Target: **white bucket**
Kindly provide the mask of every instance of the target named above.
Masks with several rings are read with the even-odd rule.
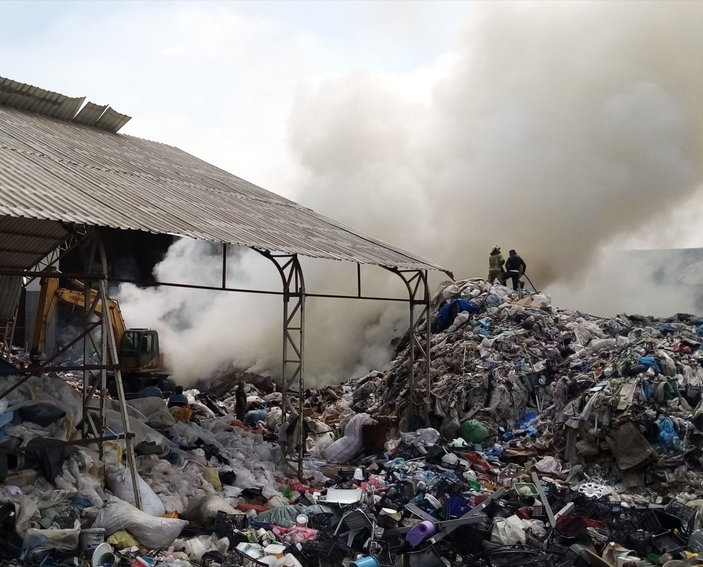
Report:
[[[81,530],[79,539],[80,545],[80,549],[83,551],[92,551],[105,541],[105,528],[88,528]]]

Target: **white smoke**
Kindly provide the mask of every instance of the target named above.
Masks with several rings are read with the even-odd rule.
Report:
[[[297,188],[297,201],[350,225],[435,260],[462,276],[485,275],[488,251],[496,244],[519,250],[536,285],[563,297],[577,297],[600,312],[634,311],[655,312],[675,308],[649,287],[646,269],[611,260],[610,251],[636,241],[678,242],[673,230],[659,231],[659,239],[650,236],[664,218],[668,224],[685,218],[681,208],[695,198],[702,181],[703,83],[702,3],[501,2],[472,4],[457,52],[441,57],[433,71],[412,75],[428,81],[421,97],[405,94],[410,77],[357,73],[309,84],[296,95],[290,122],[291,151],[306,171]],[[268,318],[280,310],[280,297],[261,308],[258,301],[217,298],[186,300],[185,292],[163,289],[147,294],[156,319],[144,316],[144,324],[166,324],[160,309],[176,310],[181,329],[168,336],[176,352],[178,374],[186,379],[207,369],[206,360],[234,360],[238,365],[273,369],[280,367],[280,320]],[[377,303],[311,302],[308,321],[308,371],[313,377],[338,378],[387,360],[390,327],[402,328],[401,307],[385,312]],[[158,272],[175,265],[175,272],[207,271],[199,256],[203,245],[177,244]],[[309,288],[322,283],[343,285],[351,277],[336,264],[308,273]],[[244,255],[238,268],[256,283],[263,279]],[[131,289],[126,306],[140,305],[142,295]],[[618,302],[615,290],[628,295],[628,303]],[[393,285],[386,275],[378,281],[381,288]]]

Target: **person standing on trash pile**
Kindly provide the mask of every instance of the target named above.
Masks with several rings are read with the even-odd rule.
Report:
[[[517,291],[519,286],[524,288],[524,282],[520,282],[520,279],[526,271],[526,264],[522,258],[517,253],[513,248],[509,252],[509,256],[505,264],[505,268],[506,270],[503,282],[507,282],[508,278],[512,279],[513,290]]]
[[[235,397],[235,410],[236,416],[238,420],[243,422],[245,418],[247,411],[248,407],[247,400],[247,396],[245,391],[243,382],[240,382],[236,390]]]
[[[177,386],[175,392],[170,397],[167,405],[169,408],[174,407],[189,407],[189,402],[187,398],[183,393],[183,386]]]
[[[490,253],[489,258],[489,270],[487,282],[492,285],[495,280],[504,281],[504,271],[503,266],[505,262],[502,256],[500,248],[496,246]]]

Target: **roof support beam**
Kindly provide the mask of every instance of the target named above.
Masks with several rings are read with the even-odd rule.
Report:
[[[284,428],[289,414],[297,413],[298,419],[295,431],[298,437],[287,441],[287,452],[297,448],[297,473],[299,480],[303,481],[303,465],[306,435],[304,423],[305,381],[304,377],[305,333],[305,301],[306,297],[303,271],[297,254],[273,254],[267,251],[256,250],[273,262],[281,278],[283,289],[283,338],[281,383],[282,401],[282,423]],[[297,396],[297,412],[294,408]],[[297,380],[297,392],[294,388]]]
[[[401,425],[401,430],[413,429],[411,424],[420,417],[425,423],[429,423],[429,415],[432,409],[431,356],[431,331],[430,296],[428,281],[427,270],[403,270],[395,268],[385,268],[402,279],[408,292],[409,316],[408,346],[409,350],[408,365],[408,380],[410,412],[403,418],[405,423]],[[424,387],[425,395],[424,399],[420,398],[417,386],[418,382],[416,378],[424,379]],[[416,357],[419,354],[422,365],[416,377]]]

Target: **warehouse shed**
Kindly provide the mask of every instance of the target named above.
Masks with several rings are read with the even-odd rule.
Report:
[[[86,102],[84,97],[73,98],[0,77],[0,345],[11,346],[21,289],[79,244],[89,250],[85,271],[61,276],[80,280],[98,292],[104,303],[111,276],[101,235],[106,228],[172,235],[213,242],[222,249],[222,283],[219,287],[188,285],[178,282],[157,282],[166,285],[281,295],[283,309],[281,386],[285,409],[296,397],[301,403],[304,389],[305,331],[305,300],[313,296],[408,302],[409,328],[414,347],[408,371],[414,384],[418,372],[430,392],[429,355],[430,328],[428,270],[451,273],[437,264],[365,234],[253,184],[174,147],[118,133],[131,118],[107,106]],[[231,246],[247,246],[270,260],[282,279],[280,291],[237,289],[228,285],[226,274],[227,251]],[[355,263],[357,267],[357,294],[315,294],[307,292],[300,256]],[[362,292],[362,266],[378,266],[401,277],[407,291],[406,298],[365,296]],[[86,375],[91,370],[120,373],[110,326],[103,324],[104,355],[100,364],[82,367]],[[28,376],[53,369],[50,359],[24,370]],[[85,407],[89,407],[91,394],[105,389],[90,388],[86,377]],[[104,434],[99,426],[93,432],[99,440]]]

